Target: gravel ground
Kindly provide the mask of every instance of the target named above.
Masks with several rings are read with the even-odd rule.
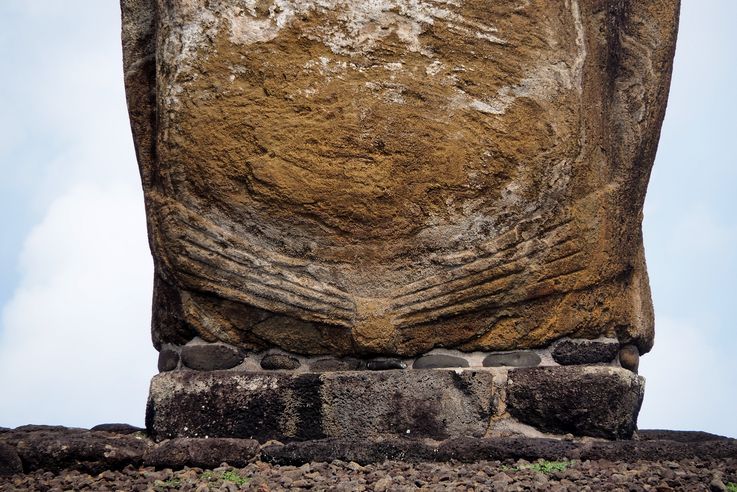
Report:
[[[696,490],[737,492],[737,458],[721,460],[703,460],[615,462],[605,460],[589,461],[539,461],[531,463],[524,460],[504,462],[483,461],[471,464],[455,463],[409,463],[388,461],[380,464],[362,466],[354,462],[309,463],[300,467],[271,465],[263,462],[252,463],[243,468],[234,468],[224,465],[213,470],[190,468],[180,470],[127,467],[121,471],[106,471],[96,476],[67,470],[57,474],[40,470],[29,474],[0,478],[0,491],[64,491],[75,490],[156,491],[180,490],[197,492],[251,490],[262,491],[287,490],[389,491],[416,490],[479,490],[510,491],[534,490],[555,491],[643,491]]]

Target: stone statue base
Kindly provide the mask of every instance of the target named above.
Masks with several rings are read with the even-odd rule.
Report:
[[[359,438],[372,439],[397,438],[442,440],[461,437],[503,437],[513,435],[543,436],[568,434],[614,439],[630,438],[633,434],[644,391],[644,379],[625,369],[608,365],[551,366],[525,368],[506,367],[402,370],[306,372],[201,371],[181,370],[161,373],[153,378],[147,410],[147,431],[156,440],[179,437],[230,437],[255,439],[263,443],[273,439],[284,442],[336,438]]]

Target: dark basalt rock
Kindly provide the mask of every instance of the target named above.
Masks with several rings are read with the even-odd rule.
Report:
[[[495,353],[487,356],[483,361],[483,367],[534,367],[540,364],[541,359],[535,352],[529,351],[514,351],[512,352]]]
[[[453,367],[462,368],[469,367],[469,364],[467,360],[461,357],[438,354],[437,355],[433,354],[420,357],[414,362],[413,367],[415,369],[447,368],[455,368]]]
[[[380,441],[352,439],[326,439],[262,446],[261,461],[277,464],[297,466],[312,462],[329,462],[336,459],[347,462],[353,461],[363,465],[391,460],[407,462],[459,462],[498,461],[524,459],[529,461],[540,460],[589,460],[604,459],[612,461],[633,462],[639,460],[655,461],[662,460],[676,460],[693,458],[708,459],[722,459],[737,456],[737,440],[732,439],[691,443],[675,441],[629,441],[583,442],[544,438],[513,437],[481,438],[462,437],[443,441],[437,446],[422,440],[408,439],[385,439]]]
[[[159,372],[164,372],[173,370],[177,368],[179,361],[179,353],[173,350],[169,349],[164,349],[159,352],[158,361],[158,368]]]
[[[268,370],[293,370],[300,367],[300,363],[298,359],[284,354],[267,354],[262,359],[260,364],[263,369]]]
[[[645,380],[628,371],[614,367],[557,366],[548,367],[517,369],[510,371],[507,389],[507,407],[510,414],[524,423],[534,426],[542,431],[563,434],[567,433],[612,439],[629,439],[636,428],[636,418],[642,402]]]
[[[23,472],[23,468],[21,460],[16,450],[13,446],[0,442],[0,476],[8,476],[21,473]]]
[[[604,363],[611,362],[617,355],[619,348],[619,343],[615,341],[580,340],[563,339],[556,344],[552,351],[552,356],[555,361],[562,365],[574,365]]]
[[[366,362],[366,368],[371,371],[390,370],[398,369],[402,370],[407,368],[407,364],[398,359],[376,359]]]
[[[655,430],[639,431],[636,440],[606,441],[563,440],[544,438],[510,437],[481,438],[465,437],[447,439],[438,443],[423,439],[396,437],[363,439],[352,436],[281,443],[269,443],[262,446],[250,439],[210,438],[186,438],[169,440],[156,444],[142,436],[110,435],[62,427],[49,430],[24,431],[10,430],[0,437],[0,476],[33,472],[40,469],[57,473],[64,469],[74,469],[94,474],[107,470],[121,469],[129,465],[179,469],[187,467],[214,468],[225,462],[232,466],[242,467],[255,460],[282,465],[300,465],[311,462],[352,461],[365,465],[390,460],[409,462],[464,462],[517,460],[606,460],[632,463],[638,460],[655,461],[694,459],[708,460],[733,459],[737,456],[737,440],[702,432]],[[20,455],[16,450],[16,442],[24,450]],[[6,440],[9,434],[15,435],[15,440]]]
[[[113,435],[105,433],[74,429],[53,430],[25,432],[17,438],[16,448],[26,471],[40,469],[55,471],[66,469],[74,469],[92,474],[96,474],[109,469],[121,469],[128,465],[141,466],[144,453],[151,443],[146,439],[118,434]]]
[[[274,439],[284,441],[347,437],[358,439],[398,436],[439,439],[460,435],[483,436],[495,411],[493,403],[495,397],[494,374],[488,371],[465,370],[461,375],[452,370],[431,371],[357,371],[310,373],[216,371],[210,372],[177,371],[159,374],[153,378],[147,411],[147,427],[150,435],[158,440],[177,437],[234,437],[253,438],[263,442]]]
[[[619,354],[619,360],[622,367],[635,373],[637,373],[639,368],[639,360],[640,356],[639,351],[637,347],[633,345],[625,345],[620,349]]]
[[[683,431],[647,429],[645,430],[638,430],[636,434],[636,439],[640,441],[650,441],[654,440],[667,441],[665,440],[689,443],[730,440],[731,438],[724,436],[709,433],[700,431]]]
[[[92,431],[113,433],[127,435],[134,434],[138,432],[145,432],[145,429],[128,424],[122,423],[106,423],[104,424],[100,424],[95,426],[90,429]]]
[[[341,359],[333,358],[324,358],[326,359],[321,359],[311,362],[309,367],[310,371],[315,372],[338,371],[352,371],[359,370],[365,367],[365,363],[359,359],[351,358],[345,358]]]
[[[217,468],[221,463],[225,462],[234,467],[244,467],[259,455],[260,446],[257,441],[249,439],[217,438],[180,438],[161,442],[146,452],[144,456],[144,465],[159,468],[180,469],[186,467],[199,467],[205,469]]]
[[[237,349],[228,345],[217,343],[211,344],[196,344],[184,346],[181,352],[181,359],[185,366],[192,369],[206,371],[229,369],[234,367],[242,363],[244,359],[244,355]]]
[[[698,442],[684,442],[671,440],[635,441],[593,442],[586,446],[581,445],[575,454],[570,458],[584,460],[605,460],[634,462],[639,460],[656,461],[691,459],[695,458],[704,459],[719,459],[730,458],[734,459],[737,455],[737,440],[729,439]]]
[[[481,460],[493,461],[497,460],[518,459],[535,460],[539,459],[554,460],[569,456],[577,447],[577,443],[557,439],[514,437],[484,438],[480,439],[463,437],[444,441],[439,445],[436,455],[438,461],[448,461],[473,462]]]
[[[299,466],[305,463],[316,462],[329,462],[337,459],[346,462],[355,462],[361,464],[380,463],[388,460],[409,462],[426,461],[435,461],[437,449],[420,440],[404,439],[388,439],[378,442],[347,438],[349,439],[325,439],[302,442],[293,442],[285,444],[274,444],[263,446],[261,452],[261,461],[281,465],[288,465]]]

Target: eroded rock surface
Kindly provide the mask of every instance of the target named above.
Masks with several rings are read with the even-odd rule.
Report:
[[[542,347],[563,336],[583,338],[614,337],[645,352],[652,346],[653,320],[640,228],[642,204],[666,103],[678,15],[678,0],[453,1],[363,0],[188,0],[184,1],[122,0],[126,90],[145,194],[156,276],[153,327],[155,345],[183,344],[195,336],[254,350],[274,348],[305,354],[411,356],[442,346],[467,350],[507,350]]]

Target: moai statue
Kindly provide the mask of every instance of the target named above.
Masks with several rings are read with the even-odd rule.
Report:
[[[414,398],[412,406],[437,400],[449,385],[455,388],[454,400],[474,399],[458,410],[456,423],[428,427],[426,436],[491,435],[503,428],[488,421],[521,422],[547,432],[621,437],[631,435],[642,396],[642,379],[635,375],[638,358],[653,345],[653,316],[641,236],[642,207],[668,95],[679,8],[676,0],[122,0],[125,71],[129,108],[143,184],[155,274],[153,337],[163,373],[153,380],[148,424],[160,436],[206,434],[195,418],[166,418],[167,406],[194,409],[199,401],[188,387],[228,386],[240,403],[261,401],[220,434],[237,435],[274,392],[273,417],[289,423],[257,430],[262,438],[312,438],[366,430],[370,435],[398,434],[418,420],[410,415],[397,424],[353,423],[324,413],[343,411],[325,388],[339,386],[334,378],[358,378],[376,400],[388,392]],[[570,400],[564,388],[595,373],[600,377],[587,395],[589,408],[604,388],[626,396],[617,422],[595,416],[554,423],[532,393],[551,382],[562,381],[560,405]],[[277,388],[288,388],[305,408],[324,405],[320,424],[308,431],[305,421]],[[427,377],[438,378],[436,386],[416,392]],[[310,386],[322,388],[319,396],[302,397]],[[254,397],[254,377],[266,385]]]

